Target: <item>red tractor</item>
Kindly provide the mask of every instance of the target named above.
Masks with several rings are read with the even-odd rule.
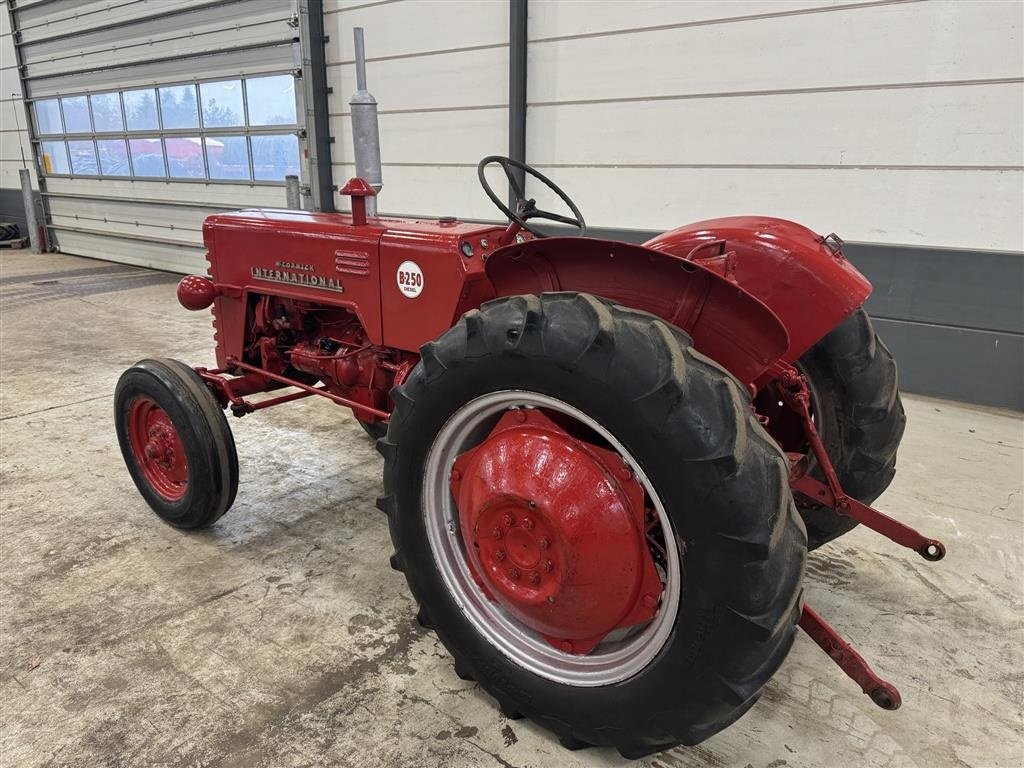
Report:
[[[354,178],[340,192],[351,197],[351,215],[256,209],[212,216],[203,225],[210,275],[183,278],[177,298],[189,310],[213,309],[218,368],[193,368],[174,360],[145,359],[124,372],[116,388],[116,428],[126,464],[143,497],[163,520],[185,530],[211,525],[230,508],[237,489],[239,464],[224,410],[240,415],[316,394],[351,409],[384,456],[382,508],[394,543],[391,565],[405,574],[423,625],[432,628],[453,656],[457,675],[477,680],[508,716],[530,716],[570,747],[610,744],[630,758],[705,739],[740,718],[784,660],[801,625],[883,709],[898,708],[900,696],[801,599],[806,553],[862,523],[931,560],[942,559],[944,547],[869,506],[890,483],[905,421],[893,360],[861,307],[872,287],[844,257],[842,241],[772,217],[734,217],[700,222],[662,234],[642,245],[585,237],[585,220],[565,193],[536,170],[508,158],[487,157],[478,170],[485,192],[511,222],[506,225],[366,216],[370,184]],[[541,210],[523,192],[519,171],[531,175],[566,203],[570,217]],[[518,200],[508,207],[488,185],[483,169],[494,162],[502,167]],[[580,236],[544,236],[537,219],[576,227]]]

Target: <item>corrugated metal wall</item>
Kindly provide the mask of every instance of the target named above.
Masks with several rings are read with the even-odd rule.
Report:
[[[283,179],[252,181],[252,148],[245,138],[259,131],[247,125],[219,131],[207,123],[184,124],[175,132],[165,113],[163,125],[133,133],[131,124],[107,134],[90,124],[87,111],[84,126],[74,127],[68,113],[77,96],[107,94],[115,106],[122,92],[135,88],[153,103],[154,87],[181,85],[201,102],[198,114],[205,114],[207,95],[194,84],[227,81],[226,89],[245,77],[292,72],[299,60],[294,41],[295,4],[278,0],[177,0],[173,3],[157,0],[21,0],[10,5],[23,63],[25,94],[37,112],[36,133],[64,133],[43,147],[53,174],[46,174],[44,195],[51,214],[51,234],[61,251],[178,271],[206,271],[201,242],[201,220],[215,210],[257,205],[280,206],[284,202]],[[208,168],[232,141],[239,147],[241,171]],[[174,158],[173,146],[205,146],[205,154],[196,150],[193,170]],[[57,115],[56,124],[39,125],[38,111],[45,108]],[[4,69],[4,91],[17,87],[16,70]],[[293,128],[267,128],[296,137],[302,112],[297,110]],[[122,156],[107,163],[104,148],[118,147]],[[71,133],[71,165],[65,159],[63,140]],[[156,148],[143,159],[135,145],[147,143]],[[75,147],[83,148],[88,161],[76,162]],[[3,186],[9,186],[8,162],[3,163]],[[206,178],[217,175],[241,177],[237,180]],[[173,101],[164,102],[160,92],[163,113]],[[65,117],[63,131],[59,119],[61,108]],[[3,160],[11,151],[5,142]]]

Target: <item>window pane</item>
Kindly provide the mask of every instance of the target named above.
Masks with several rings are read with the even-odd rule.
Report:
[[[35,102],[35,109],[37,129],[40,135],[49,134],[59,134],[63,133],[59,108],[59,103],[57,99],[50,99],[46,100]]]
[[[99,139],[97,143],[99,154],[99,161],[101,173],[106,176],[130,176],[130,170],[127,159],[127,151],[125,141],[121,139]]]
[[[132,164],[135,176],[154,177],[165,177],[164,156],[162,144],[160,138],[129,139],[129,146]]]
[[[76,97],[65,97],[60,100],[63,110],[66,133],[91,133],[92,130],[89,117],[87,97],[82,96]]]
[[[244,125],[243,112],[243,102],[241,81],[235,80],[199,84],[202,103],[204,127],[224,127]]]
[[[246,138],[242,136],[220,136],[206,138],[206,147],[210,179],[250,179],[248,154]]]
[[[131,131],[140,130],[154,130],[158,128],[155,94],[153,89],[126,91],[123,95],[127,129]]]
[[[92,94],[90,98],[95,132],[108,132],[124,130],[124,125],[119,95],[116,93]]]
[[[296,124],[295,79],[291,74],[259,78],[247,79],[246,84],[249,118],[249,125],[265,125]]]
[[[97,175],[98,173],[95,149],[92,140],[68,141],[68,144],[72,173],[82,175]]]
[[[66,174],[70,173],[70,167],[68,161],[66,144],[62,141],[43,141],[42,147],[44,171],[49,174]]]
[[[255,136],[251,137],[254,175],[255,180],[262,180],[283,181],[285,176],[290,174],[299,175],[299,159],[298,138],[293,135],[280,135],[278,136]]]
[[[164,87],[159,89],[161,115],[164,129],[198,128],[198,109],[194,84],[180,86]]]
[[[176,137],[170,137],[165,140],[169,174],[173,178],[205,178],[205,168],[202,154],[203,150],[201,138],[197,137],[180,138]]]

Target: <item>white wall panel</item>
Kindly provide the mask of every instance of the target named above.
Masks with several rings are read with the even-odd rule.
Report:
[[[493,109],[465,110],[457,112],[427,112],[382,114],[379,119],[382,149],[385,168],[392,163],[475,163],[487,155],[508,153],[508,111],[506,107]],[[331,150],[334,163],[350,163],[354,161],[352,150],[351,122],[348,117],[337,117],[332,120],[332,135],[336,138]]]
[[[535,40],[558,36],[598,34],[645,27],[716,23],[726,19],[815,12],[840,6],[876,0],[729,0],[687,0],[681,3],[668,0],[631,0],[627,2],[595,2],[591,0],[529,0],[529,38]]]
[[[794,94],[534,107],[528,111],[528,144],[531,163],[620,165],[625,164],[749,164],[931,166],[1019,166],[1024,164],[1024,137],[1021,117],[1024,113],[1024,82],[966,86]]]
[[[786,216],[851,240],[1007,250],[1021,249],[1021,187],[1024,164],[1024,53],[1021,3],[997,0],[888,2],[606,2],[536,0],[530,4],[527,156],[576,196],[589,222],[602,226],[666,229],[694,219],[746,212]],[[628,190],[614,198],[603,190]]]
[[[15,50],[10,29],[7,3],[0,4],[0,190],[20,190],[20,170],[23,166],[22,152],[35,185],[36,179],[31,145],[28,136],[24,106],[21,97],[21,85],[17,74]],[[17,210],[0,210],[0,219],[21,218],[19,206]],[[5,208],[20,199],[9,193],[4,195]]]
[[[1024,208],[1024,171],[841,170],[815,169],[675,168],[647,169],[625,168],[561,168],[549,171],[541,165],[540,170],[554,179],[577,204],[589,224],[622,226],[641,229],[667,229],[706,218],[744,214],[769,215],[795,220],[822,234],[834,231],[846,240],[1000,250],[1024,250],[1021,212]],[[535,182],[528,185],[528,194],[537,196],[539,207],[562,211]]]
[[[508,52],[506,47],[436,55],[407,59],[395,59],[367,63],[367,75],[369,90],[377,100],[381,110],[419,110],[487,105],[508,104]],[[355,89],[355,68],[352,64],[328,66],[328,81],[333,89],[329,102],[331,114],[348,113],[348,101]]]
[[[531,44],[529,51],[529,102],[535,102],[690,94],[992,78],[1020,77],[1024,64],[1019,3],[976,0],[969,2],[916,2],[896,5],[870,6],[795,16],[762,18],[733,23]]]
[[[469,2],[458,0],[409,0],[379,4],[331,2],[326,3],[325,23],[330,40],[328,47],[328,81],[334,91],[329,97],[335,182],[341,184],[354,173],[348,101],[356,87],[352,27],[365,27],[368,87],[379,103],[384,188],[378,205],[381,211],[430,215],[455,215],[494,218],[497,214],[477,186],[474,166],[483,156],[508,152],[508,39],[509,7],[506,1]]]
[[[500,214],[482,190],[478,181],[476,168],[471,165],[454,167],[448,166],[423,165],[419,166],[390,166],[384,168],[384,187],[378,206],[380,212],[390,214],[436,216],[451,215],[463,219],[498,220]],[[503,172],[493,167],[487,175],[493,188],[501,195],[508,186]],[[354,175],[354,165],[341,165],[334,168],[335,180],[346,179]],[[342,197],[338,202],[339,209],[348,209],[348,200]]]
[[[326,48],[328,64],[354,61],[353,27],[364,27],[368,58],[370,62],[383,57],[408,56],[431,52],[482,46],[507,47],[509,14],[506,0],[492,0],[481,2],[466,2],[462,0],[405,0],[400,3],[360,6],[352,10],[340,10],[336,3],[325,3],[325,30],[330,38]]]

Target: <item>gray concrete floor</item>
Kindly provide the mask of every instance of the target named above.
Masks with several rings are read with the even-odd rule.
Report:
[[[612,750],[565,751],[529,721],[507,722],[475,684],[459,681],[435,636],[418,628],[403,578],[389,569],[387,527],[374,506],[382,463],[350,415],[325,401],[305,400],[233,422],[243,478],[234,508],[210,531],[186,535],[164,525],[146,508],[123,467],[112,425],[111,393],[122,369],[144,356],[171,356],[196,364],[212,364],[210,317],[177,307],[173,277],[66,256],[0,251],[0,455],[2,462],[0,521],[0,762],[5,766],[626,766]],[[735,725],[697,748],[678,748],[640,762],[653,768],[847,766],[985,767],[1022,765],[1024,669],[1022,626],[1022,416],[907,395],[908,426],[896,481],[879,506],[947,542],[949,557],[935,565],[861,529],[811,557],[806,595],[903,694],[904,708],[893,714],[879,710],[803,635],[758,704]]]

